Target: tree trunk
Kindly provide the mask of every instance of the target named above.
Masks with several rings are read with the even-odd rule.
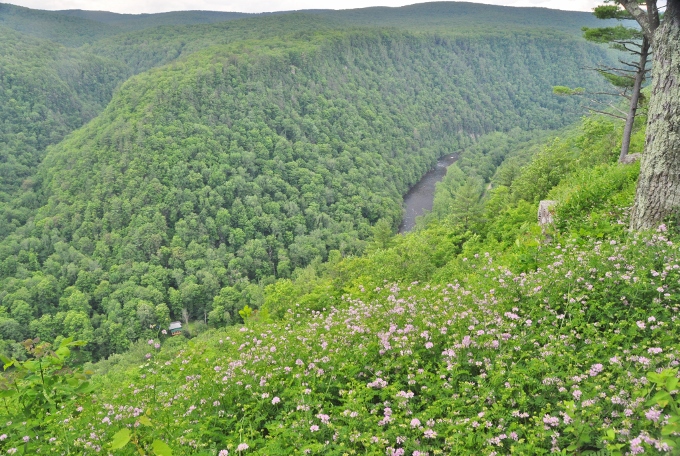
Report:
[[[652,228],[660,224],[664,219],[680,210],[680,0],[668,0],[666,13],[662,24],[657,30],[654,37],[653,76],[652,93],[650,98],[645,152],[642,157],[641,168],[634,205],[631,217],[631,228],[635,230]]]
[[[636,75],[631,98],[629,111],[627,117],[623,135],[622,144],[619,160],[621,163],[629,152],[631,137],[640,97],[641,88],[645,78],[646,73],[646,69],[650,46],[648,40],[644,37],[640,50],[640,57],[638,69]]]

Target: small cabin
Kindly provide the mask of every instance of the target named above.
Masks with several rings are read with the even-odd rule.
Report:
[[[170,323],[169,328],[171,335],[171,336],[175,336],[183,334],[182,333],[182,327],[181,322],[177,321],[178,322],[174,322]]]

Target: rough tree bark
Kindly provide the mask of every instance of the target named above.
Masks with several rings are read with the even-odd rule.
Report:
[[[629,110],[624,129],[622,144],[619,160],[622,163],[629,152],[632,132],[637,112],[642,85],[645,79],[647,62],[649,55],[650,45],[648,39],[644,37],[640,49],[640,58],[633,87]]]
[[[650,98],[645,150],[641,162],[641,168],[631,220],[631,229],[636,230],[652,228],[658,225],[668,216],[680,211],[680,0],[668,0],[663,22],[653,35],[652,45],[654,50],[652,69],[652,92]],[[627,2],[620,2],[628,10]],[[641,24],[644,31],[646,24]]]

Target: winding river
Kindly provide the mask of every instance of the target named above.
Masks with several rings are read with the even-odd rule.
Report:
[[[435,188],[435,184],[440,181],[445,177],[448,167],[456,161],[457,157],[454,155],[447,155],[439,159],[435,167],[426,173],[418,183],[414,185],[404,197],[404,205],[405,209],[403,219],[398,232],[402,234],[409,232],[415,227],[416,221],[416,217],[423,215],[427,211],[432,211]]]

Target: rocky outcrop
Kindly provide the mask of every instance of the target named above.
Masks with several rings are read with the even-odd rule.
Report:
[[[538,215],[538,222],[541,227],[545,227],[545,226],[553,223],[554,207],[557,203],[557,201],[549,200],[543,200],[539,202]]]
[[[625,156],[620,159],[620,163],[625,164],[632,164],[640,160],[641,156],[641,154],[637,153],[633,154],[629,154]]]

